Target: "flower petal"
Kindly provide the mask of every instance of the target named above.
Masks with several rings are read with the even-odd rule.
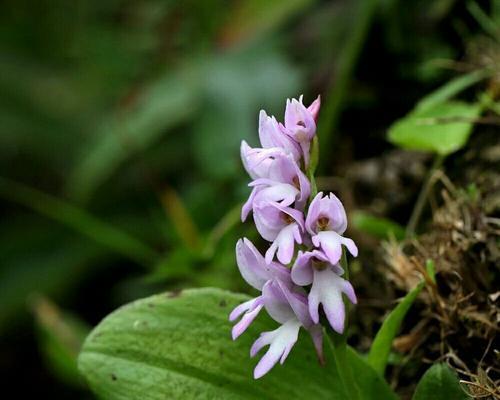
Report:
[[[283,266],[277,263],[266,263],[263,257],[250,240],[243,238],[238,241],[236,247],[236,259],[239,270],[242,276],[248,284],[261,291],[266,282],[272,279],[277,278],[286,283],[290,283],[290,271]]]
[[[301,286],[305,286],[311,284],[313,280],[313,274],[310,259],[312,256],[312,252],[305,252],[299,251],[295,262],[292,268],[291,273],[291,277],[293,282]]]
[[[284,323],[290,319],[295,318],[295,314],[280,286],[277,281],[268,281],[264,286],[262,290],[262,296],[265,308],[269,315],[276,321],[280,323]]]
[[[296,161],[300,159],[300,152],[298,146],[280,127],[280,126],[274,117],[268,116],[264,110],[261,110],[259,116],[259,136],[262,147],[267,148],[279,147],[284,149],[292,155]]]
[[[319,304],[323,304],[323,309],[328,320],[333,329],[338,333],[342,333],[344,329],[345,317],[345,306],[342,297],[342,293],[345,292],[351,300],[355,298],[354,291],[351,285],[346,284],[347,281],[336,274],[332,268],[328,268],[323,270],[314,270],[314,278],[309,297],[309,311],[314,322],[319,322],[319,317],[318,312]]]
[[[278,235],[266,253],[265,261],[269,264],[272,260],[277,250],[277,258],[282,264],[286,264],[290,263],[293,257],[295,245],[295,241],[297,237],[296,232],[299,229],[297,224],[293,223],[283,228]]]
[[[306,218],[305,225],[307,230],[311,235],[315,235],[317,231],[316,223],[320,215],[320,202],[324,193],[319,192],[312,201],[309,206],[308,213]]]
[[[340,239],[340,235],[333,231],[322,231],[312,238],[313,242],[316,247],[320,247],[328,258],[329,262],[332,264],[336,264],[339,262],[342,255],[342,251]]]
[[[232,331],[232,339],[235,340],[244,332],[257,316],[263,307],[262,301],[253,303],[253,307],[246,312],[238,323],[233,326]]]
[[[266,332],[262,333],[260,337],[256,340],[251,349],[250,353],[253,358],[265,345],[270,345],[268,350],[258,363],[254,371],[254,378],[258,379],[267,373],[279,360],[282,364],[287,357],[298,338],[298,335],[301,324],[297,319],[291,319],[274,331]]]

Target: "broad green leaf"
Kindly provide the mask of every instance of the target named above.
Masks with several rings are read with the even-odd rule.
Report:
[[[433,92],[427,95],[418,102],[416,109],[423,110],[429,109],[448,100],[462,91],[480,81],[490,75],[490,72],[485,70],[477,70],[479,71],[474,71],[468,74],[463,75],[451,80]]]
[[[424,286],[424,282],[421,282],[411,291],[406,295],[403,299],[389,314],[385,319],[372,344],[367,361],[380,375],[384,374],[392,344],[393,341],[400,328],[402,321],[416,298]]]
[[[327,345],[325,345],[327,364],[324,368],[318,364],[310,338],[302,331],[297,344],[284,365],[275,367],[269,374],[258,380],[253,380],[252,373],[257,360],[249,357],[250,346],[261,332],[276,329],[277,324],[262,314],[238,340],[232,341],[230,337],[231,324],[228,320],[228,314],[237,304],[249,300],[248,296],[232,293],[218,289],[199,289],[175,293],[159,295],[137,301],[118,310],[103,320],[87,338],[79,358],[80,369],[97,395],[108,400],[191,399],[302,399],[306,398],[342,400],[350,398],[343,390]],[[374,394],[381,395],[386,399],[395,398],[387,384],[353,351],[348,351],[349,359],[362,391],[367,393],[366,399],[375,399]]]
[[[388,135],[389,140],[394,144],[402,148],[423,151],[430,151],[445,156],[458,150],[465,145],[472,130],[473,120],[480,115],[481,109],[480,105],[454,101],[449,101],[436,104],[433,107],[421,109],[417,108],[405,117],[392,125],[389,130]]]
[[[381,239],[387,239],[390,235],[394,235],[395,238],[399,240],[404,238],[405,234],[405,231],[403,227],[397,223],[388,219],[374,216],[362,211],[357,211],[352,214],[352,222],[355,228]]]
[[[456,374],[446,364],[440,363],[441,364],[436,364],[427,370],[418,384],[412,400],[465,400],[470,398],[461,388]]]

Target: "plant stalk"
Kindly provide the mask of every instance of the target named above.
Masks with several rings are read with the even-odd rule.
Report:
[[[351,400],[362,400],[360,392],[352,371],[352,369],[347,356],[347,339],[348,313],[349,303],[344,300],[346,312],[344,332],[340,334],[333,332],[330,334],[333,346],[333,351],[336,367],[346,394]],[[344,278],[348,280],[349,274],[346,253],[343,249],[341,261],[341,265],[345,271]]]
[[[422,187],[409,220],[407,225],[406,232],[406,239],[414,235],[417,227],[429,194],[434,182],[433,181],[433,176],[436,171],[442,164],[444,160],[444,155],[437,155]]]

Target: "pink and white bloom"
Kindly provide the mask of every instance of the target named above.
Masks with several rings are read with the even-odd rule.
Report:
[[[310,333],[320,360],[323,358],[322,351],[322,329],[312,321],[308,313],[306,297],[302,294],[294,292],[280,281],[270,281],[264,285],[262,295],[265,309],[271,317],[282,325],[276,330],[262,333],[252,346],[250,352],[252,358],[264,347],[269,345],[268,350],[258,363],[254,371],[254,378],[258,379],[267,373],[278,361],[283,364],[297,340],[300,328],[303,327]]]
[[[262,148],[252,148],[243,140],[240,151],[243,164],[253,181],[248,185],[253,189],[240,214],[244,222],[251,211],[255,225],[260,235],[271,244],[263,256],[247,238],[239,240],[236,246],[236,259],[241,274],[247,283],[262,293],[235,307],[229,317],[231,321],[240,320],[233,326],[232,333],[233,340],[241,335],[263,309],[280,325],[276,330],[262,333],[251,348],[250,354],[253,358],[263,347],[269,347],[254,369],[254,377],[258,379],[268,372],[279,362],[283,364],[297,340],[301,327],[308,331],[311,336],[319,358],[323,362],[322,348],[323,328],[320,323],[320,304],[333,330],[340,333],[344,331],[345,319],[344,293],[353,304],[357,300],[352,285],[342,277],[344,271],[339,262],[342,254],[342,246],[346,247],[352,255],[357,256],[357,247],[351,239],[343,237],[347,224],[346,213],[340,200],[332,194],[326,197],[320,192],[307,207],[311,192],[311,185],[305,173],[309,163],[311,142],[316,134],[316,123],[320,107],[320,96],[308,107],[304,107],[302,95],[299,99],[287,100],[284,125],[261,110],[259,117],[259,136]],[[284,266],[293,262],[297,243],[307,251],[299,250],[291,270]]]
[[[302,233],[304,229],[303,215],[300,211],[276,202],[267,202],[259,203],[256,200],[254,208],[254,220],[257,230],[264,239],[272,243],[266,254],[266,262],[271,262],[276,252],[281,263],[286,264],[290,263],[293,257],[295,247],[295,243],[302,244]]]
[[[285,124],[284,124],[287,134],[289,135],[300,145],[306,166],[309,164],[310,148],[311,141],[316,133],[316,121],[320,106],[320,96],[307,108],[303,105],[303,96],[299,96],[299,100],[293,99],[287,99],[287,102],[285,112]]]
[[[299,145],[291,137],[286,134],[283,126],[279,124],[275,118],[268,116],[264,110],[261,110],[259,116],[259,138],[263,148],[280,148],[292,155],[295,161],[299,161],[301,157],[301,153]]]
[[[345,319],[345,307],[342,296],[342,293],[346,294],[348,298],[354,305],[358,302],[353,288],[349,281],[340,277],[344,272],[340,265],[332,265],[327,257],[321,252],[317,250],[309,252],[299,252],[291,273],[292,281],[299,286],[303,286],[312,285],[308,298],[308,307],[311,318],[314,323],[319,323],[319,306],[321,303],[326,316],[332,328],[338,333],[342,333],[344,329]]]
[[[302,210],[310,194],[310,183],[306,176],[295,161],[290,153],[288,153],[281,148],[253,149],[243,141],[241,147],[241,155],[244,166],[248,173],[254,180],[250,185],[254,187],[256,191],[260,190],[263,186],[273,186],[281,183],[285,183],[295,187],[298,190],[296,200],[296,206]]]
[[[280,280],[286,285],[291,285],[290,272],[286,267],[274,262],[270,263],[266,263],[263,257],[250,240],[245,238],[239,240],[236,245],[236,257],[239,270],[242,276],[249,285],[261,291],[266,283],[274,279]],[[231,322],[242,316],[239,322],[235,324],[232,330],[232,336],[234,340],[245,331],[261,310],[263,306],[263,299],[261,295],[257,297],[239,305],[232,311],[229,317]]]
[[[331,193],[327,196],[323,196],[323,192],[319,192],[310,204],[305,224],[307,231],[312,237],[312,242],[315,247],[319,248],[324,252],[331,264],[335,265],[339,262],[342,255],[342,245],[344,245],[355,258],[358,254],[358,250],[353,240],[342,236],[347,227],[347,217],[343,205],[335,195]]]

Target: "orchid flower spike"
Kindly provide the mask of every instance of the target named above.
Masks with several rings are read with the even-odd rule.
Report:
[[[261,333],[250,349],[252,358],[267,345],[267,350],[255,367],[254,376],[256,380],[267,373],[279,362],[283,364],[298,339],[301,328],[309,333],[312,339],[320,362],[324,362],[322,350],[323,328],[319,314],[322,308],[331,327],[340,334],[345,328],[345,307],[343,299],[344,293],[352,303],[357,303],[353,287],[347,279],[343,278],[344,270],[340,263],[343,245],[352,255],[357,256],[357,248],[352,240],[343,236],[347,226],[347,217],[343,206],[339,199],[332,194],[325,196],[320,192],[311,202],[311,183],[306,175],[311,143],[316,133],[316,123],[320,107],[320,96],[308,107],[304,107],[302,95],[299,99],[287,100],[284,125],[262,111],[259,116],[259,136],[262,148],[252,148],[243,140],[240,151],[243,166],[252,179],[250,196],[242,208],[241,217],[244,222],[251,212],[257,230],[262,238],[271,243],[263,256],[247,238],[240,239],[236,245],[236,261],[243,279],[261,294],[239,305],[231,312],[229,319],[236,322],[232,329],[232,338],[237,339],[264,309],[280,326],[273,330]]]

